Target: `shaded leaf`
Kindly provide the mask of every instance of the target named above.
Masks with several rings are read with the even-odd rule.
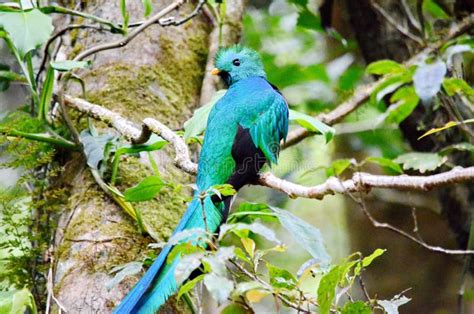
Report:
[[[474,96],[474,89],[464,80],[460,78],[445,78],[443,82],[443,87],[446,92],[449,96],[452,96],[457,93],[472,97]]]
[[[431,15],[433,18],[438,19],[448,19],[450,18],[448,14],[433,0],[423,0],[422,6],[422,10],[427,13]]]
[[[439,60],[430,64],[423,64],[418,67],[415,72],[413,76],[413,80],[416,92],[420,99],[424,101],[429,101],[439,92],[442,83],[447,71],[446,65],[443,61]]]
[[[380,75],[393,74],[401,73],[406,71],[406,68],[402,65],[392,60],[381,60],[370,63],[367,67],[366,70],[367,73],[372,74]]]
[[[401,167],[396,163],[390,159],[379,157],[369,157],[365,159],[367,160],[365,161],[377,164],[383,167],[386,167],[398,173],[403,173],[403,171]]]
[[[418,170],[422,173],[434,170],[443,164],[446,160],[446,158],[436,153],[431,153],[414,152],[405,154],[399,156],[393,161],[400,164],[403,164],[403,169],[407,170],[408,169]]]
[[[116,286],[121,282],[128,276],[132,276],[137,274],[141,272],[143,265],[143,263],[139,262],[131,262],[126,264],[114,267],[110,272],[111,273],[116,273],[116,275],[110,280],[105,284],[106,288],[109,290],[113,289]]]
[[[205,274],[201,274],[193,279],[186,282],[185,284],[180,287],[177,298],[181,298],[182,295],[187,293],[193,289],[197,283],[198,283],[204,279]]]
[[[382,116],[378,119],[385,122],[398,124],[405,120],[413,111],[417,106],[419,102],[419,98],[412,86],[399,88],[392,96],[390,100],[393,103]]]
[[[335,133],[335,129],[306,114],[290,109],[289,112],[289,120],[294,121],[307,130],[313,132],[318,132],[325,136],[326,143],[330,141],[333,137]]]
[[[371,314],[372,312],[371,307],[367,304],[361,301],[357,301],[353,303],[349,302],[345,304],[341,311],[341,314]]]
[[[329,264],[331,259],[325,248],[322,236],[319,230],[312,225],[304,221],[303,220],[287,211],[279,209],[274,207],[270,207],[277,215],[283,228],[285,228],[299,244],[315,258],[319,260],[322,267],[327,267]]]
[[[452,152],[453,151],[457,150],[458,151],[465,151],[474,152],[474,145],[466,142],[462,142],[464,143],[459,143],[447,146],[440,151],[439,150],[439,154],[443,155],[443,156]]]
[[[231,303],[225,307],[220,313],[223,314],[249,314],[254,313],[251,311],[246,309],[243,305],[236,303]]]
[[[299,13],[297,21],[297,26],[317,31],[323,31],[322,25],[321,24],[321,20],[319,16],[314,14],[310,11],[308,9],[305,5]]]
[[[152,199],[160,192],[163,187],[167,185],[159,176],[149,176],[142,181],[138,184],[128,189],[124,193],[125,199],[130,202],[135,202],[146,201]]]
[[[104,154],[106,149],[107,144],[117,140],[117,136],[113,134],[109,133],[105,133],[101,135],[92,135],[93,130],[87,129],[82,131],[80,135],[80,140],[84,147],[84,152],[87,159],[87,163],[90,167],[94,169],[98,169],[100,162],[104,160],[105,158]]]
[[[226,268],[225,263],[230,259],[234,257],[234,247],[232,246],[230,247],[220,247],[213,255],[209,255],[203,258],[203,261],[207,262],[209,265],[213,273],[214,273],[221,276],[225,276],[226,272]]]
[[[38,46],[46,42],[52,33],[54,28],[52,22],[52,18],[37,9],[31,9],[33,10],[26,11],[4,12],[0,13],[0,25],[9,33],[10,37],[18,51],[21,57]]]
[[[38,112],[38,118],[44,120],[46,120],[47,113],[48,113],[52,98],[54,83],[54,69],[50,66],[47,71],[43,86],[40,97],[40,100]]]

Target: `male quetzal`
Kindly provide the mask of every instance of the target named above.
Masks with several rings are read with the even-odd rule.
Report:
[[[215,60],[216,67],[211,73],[220,76],[228,87],[227,91],[210,112],[198,165],[196,197],[189,205],[187,210],[176,228],[174,234],[187,229],[201,228],[211,232],[216,232],[221,224],[226,220],[231,201],[230,197],[220,199],[215,196],[206,196],[204,201],[198,199],[198,195],[213,186],[228,183],[236,190],[256,180],[259,171],[265,162],[276,163],[278,157],[280,140],[285,139],[288,131],[288,107],[286,101],[276,88],[267,81],[263,65],[258,54],[254,50],[237,45],[219,50]],[[166,245],[147,272],[116,309],[114,313],[155,313],[159,308],[178,288],[173,274],[180,257],[175,258],[170,264],[165,261],[173,246]]]

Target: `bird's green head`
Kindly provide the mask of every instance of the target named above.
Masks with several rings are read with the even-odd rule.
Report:
[[[211,73],[215,75],[219,75],[223,80],[229,86],[238,81],[244,79],[251,77],[266,77],[262,62],[257,52],[252,49],[239,45],[235,45],[227,48],[221,48],[218,52],[215,59],[215,69],[213,69]]]

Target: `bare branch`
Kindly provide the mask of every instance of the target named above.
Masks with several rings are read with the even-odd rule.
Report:
[[[358,87],[350,98],[338,106],[333,110],[325,114],[326,113],[319,114],[316,118],[329,125],[332,125],[340,121],[367,101],[374,90],[379,84],[383,83],[384,79],[382,78],[375,82]],[[408,66],[415,64],[421,57],[437,51],[445,44],[451,40],[469,31],[474,25],[474,14],[471,14],[451,28],[448,34],[442,39],[430,45],[416,54],[405,63]],[[286,144],[283,144],[283,148],[285,148],[296,144],[308,137],[315,134],[307,131],[306,129],[298,128],[288,134]]]
[[[74,61],[78,61],[82,60],[87,57],[100,51],[108,50],[117,48],[125,46],[133,39],[147,28],[152,25],[159,21],[163,17],[179,7],[184,4],[185,0],[176,0],[165,8],[150,18],[148,20],[132,31],[125,37],[113,42],[98,45],[84,51],[77,55],[74,59]]]

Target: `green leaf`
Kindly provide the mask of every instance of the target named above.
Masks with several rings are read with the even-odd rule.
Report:
[[[54,69],[50,66],[48,68],[41,93],[39,106],[38,113],[38,119],[45,121],[46,121],[47,117],[47,113],[48,113],[52,98],[53,91],[54,85]]]
[[[289,112],[289,120],[294,121],[307,130],[313,132],[318,132],[325,136],[326,142],[327,144],[332,139],[335,133],[335,129],[329,126],[306,114],[290,109]]]
[[[405,154],[399,156],[393,161],[400,164],[403,164],[403,169],[410,169],[417,170],[423,173],[427,171],[433,171],[444,163],[448,159],[436,153],[429,153],[413,152]]]
[[[305,5],[299,13],[297,21],[297,26],[317,31],[323,31],[322,25],[321,24],[321,20],[319,16],[319,15],[312,14]]]
[[[423,0],[422,8],[423,12],[430,14],[433,18],[438,19],[448,19],[451,17],[433,0]]]
[[[4,12],[0,13],[0,25],[9,33],[10,37],[22,58],[23,58],[25,54],[34,49],[38,46],[46,42],[52,33],[54,28],[52,22],[52,18],[43,13],[37,9],[31,9],[33,10],[26,11]]]
[[[327,177],[336,176],[340,176],[345,170],[351,166],[352,162],[350,159],[341,159],[333,161],[330,167],[326,169],[326,173]]]
[[[220,90],[215,93],[210,102],[204,105],[196,110],[191,118],[184,123],[184,127],[185,131],[184,136],[185,140],[189,140],[190,138],[195,137],[203,133],[206,127],[209,114],[212,109],[219,99],[225,94],[227,90]]]
[[[142,1],[144,8],[144,16],[147,17],[152,13],[153,9],[152,3],[151,0],[142,0]]]
[[[378,248],[372,254],[368,256],[363,258],[361,262],[357,264],[354,271],[354,275],[357,276],[359,275],[361,270],[364,268],[369,266],[373,261],[375,259],[383,254],[386,250]]]
[[[367,304],[362,301],[357,301],[353,303],[349,303],[351,302],[345,304],[341,311],[341,314],[371,314],[372,312],[371,307]]]
[[[371,63],[367,66],[366,71],[367,73],[372,74],[378,75],[395,74],[402,73],[408,70],[402,65],[392,60],[380,60]]]
[[[86,156],[87,160],[87,164],[93,169],[99,169],[99,164],[106,158],[105,154],[107,145],[116,141],[118,136],[110,133],[105,133],[101,135],[92,136],[92,130],[87,129],[82,131],[80,135],[80,140],[84,147],[84,152]]]
[[[129,16],[126,5],[126,0],[120,0],[120,7],[121,13],[123,20],[122,30],[125,32],[127,32],[128,28]]]
[[[326,274],[321,278],[318,288],[317,294],[317,298],[319,306],[319,314],[329,314],[330,312],[331,306],[335,297],[336,291],[335,292],[336,287],[342,276],[342,266],[336,265]]]
[[[246,309],[243,305],[236,303],[231,303],[225,307],[220,313],[223,314],[250,314],[254,313],[253,311],[249,310]]]
[[[429,101],[439,92],[442,83],[447,72],[446,64],[443,61],[439,60],[429,64],[423,64],[418,66],[413,76],[413,81],[417,95],[424,101]]]
[[[138,184],[128,189],[124,193],[125,199],[130,202],[135,202],[146,201],[154,198],[161,190],[166,184],[160,177],[156,176],[149,176],[142,181]]]
[[[177,298],[180,299],[182,295],[183,295],[191,291],[196,285],[198,283],[204,279],[205,274],[201,274],[193,279],[188,281],[183,285],[181,287],[179,290]]]
[[[451,121],[447,122],[444,126],[437,128],[430,129],[430,130],[426,132],[421,136],[417,139],[419,140],[429,135],[437,133],[453,127],[456,126],[460,125],[463,123],[465,124],[470,123],[474,123],[474,119],[468,119],[461,122]]]
[[[141,262],[131,262],[126,264],[114,267],[110,272],[111,273],[116,273],[116,275],[112,279],[105,283],[106,288],[109,290],[113,289],[116,286],[126,278],[126,277],[135,275],[141,272],[141,271],[143,267],[143,263]]]
[[[474,89],[464,80],[460,78],[445,78],[443,82],[443,87],[446,92],[449,96],[453,96],[456,94],[463,94],[467,96],[473,97],[474,95]]]
[[[202,252],[203,251],[201,247],[192,244],[188,242],[183,242],[175,245],[167,257],[167,263],[170,264],[174,261],[173,260],[179,256],[183,256],[191,254],[198,252]]]
[[[411,71],[407,71],[407,72],[391,75],[385,79],[379,84],[375,88],[370,97],[370,101],[375,104],[379,102],[387,95],[393,92],[401,86],[408,83],[412,80],[412,75]]]
[[[58,71],[63,72],[69,71],[74,69],[76,68],[80,68],[84,69],[86,68],[90,68],[91,64],[91,61],[77,61],[68,60],[64,61],[54,61],[50,63],[51,67]]]
[[[276,236],[275,232],[271,229],[257,222],[253,222],[252,224],[239,223],[233,224],[225,224],[220,227],[219,239],[221,239],[230,231],[236,233],[236,231],[248,230],[256,234],[260,235],[268,240],[276,243],[281,245],[281,242]]]
[[[271,264],[267,263],[266,265],[269,272],[270,282],[271,286],[275,288],[282,288],[290,290],[294,289],[296,287],[297,281],[295,277],[288,271],[284,269],[275,266]]]
[[[386,313],[389,314],[397,314],[399,313],[398,308],[399,307],[411,301],[411,299],[404,296],[396,295],[398,296],[396,296],[390,300],[378,300],[377,303],[381,306],[382,306]]]
[[[225,276],[227,272],[226,267],[226,262],[231,259],[235,256],[234,251],[234,246],[228,247],[220,247],[214,254],[210,254],[203,258],[203,262],[207,263],[214,274],[221,276]]]
[[[286,229],[297,242],[316,259],[320,262],[323,268],[328,266],[331,259],[324,246],[322,235],[318,229],[296,216],[287,211],[279,209],[275,207],[270,207],[270,209],[276,213],[282,227]]]
[[[417,106],[419,102],[419,98],[412,86],[399,88],[393,95],[390,100],[393,104],[387,110],[379,119],[388,123],[393,123],[398,124],[405,120],[413,111]]]
[[[396,163],[390,159],[379,157],[367,157],[365,161],[377,164],[383,167],[386,167],[398,173],[403,173],[403,171],[401,167]]]
[[[443,148],[439,153],[440,154],[444,156],[456,150],[459,151],[464,151],[473,152],[474,154],[474,145],[466,142],[462,142],[464,143],[459,143],[451,145],[448,146]]]
[[[223,196],[231,196],[236,194],[236,190],[234,189],[232,185],[228,184],[218,184],[220,185],[215,185],[210,187],[208,190],[210,195],[216,195],[220,198],[222,199]]]
[[[36,306],[32,294],[26,288],[21,290],[0,291],[0,313],[18,314],[29,313],[36,314],[37,312]]]

